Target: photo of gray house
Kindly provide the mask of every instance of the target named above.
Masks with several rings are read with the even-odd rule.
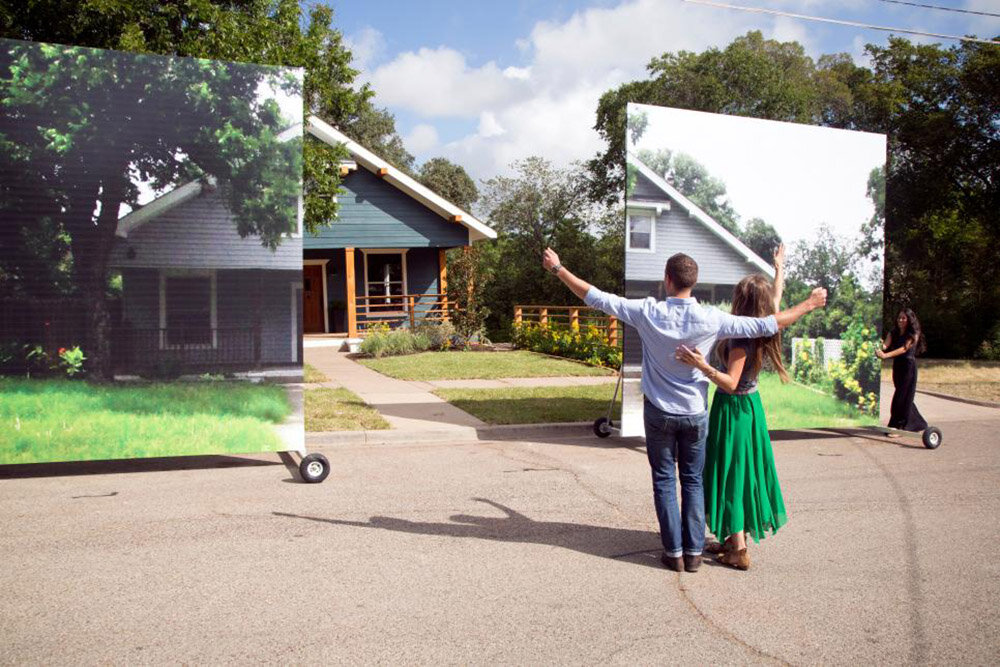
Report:
[[[629,153],[627,159],[629,168],[635,170],[635,182],[626,202],[625,276],[627,298],[653,297],[664,300],[664,268],[669,257],[676,253],[684,253],[692,257],[699,265],[699,281],[692,293],[701,303],[729,302],[734,286],[749,273],[761,273],[773,278],[775,269],[633,154]],[[624,357],[626,366],[638,366],[641,362],[641,349],[637,335],[626,327]]]
[[[288,235],[274,250],[264,247],[256,236],[240,237],[233,215],[211,179],[186,183],[119,219],[110,265],[122,275],[121,321],[115,331],[115,367],[122,372],[137,372],[159,366],[189,371],[236,370],[301,364],[301,214],[298,233]]]

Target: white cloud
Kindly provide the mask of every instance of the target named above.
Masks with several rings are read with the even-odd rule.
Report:
[[[352,67],[359,70],[363,73],[368,72],[374,63],[384,54],[386,47],[386,42],[382,33],[373,27],[365,27],[358,33],[344,37],[344,44],[352,52]]]
[[[611,8],[590,8],[578,11],[564,22],[536,22],[529,35],[513,42],[524,61],[514,64],[490,62],[474,67],[461,52],[444,46],[400,53],[374,70],[370,78],[382,104],[394,111],[417,115],[421,124],[435,123],[441,133],[455,118],[479,123],[464,136],[446,143],[438,150],[464,166],[475,179],[507,172],[510,161],[538,154],[559,164],[590,157],[603,146],[593,128],[598,100],[604,92],[627,81],[646,78],[646,66],[653,57],[682,50],[698,52],[710,47],[723,47],[749,30],[761,30],[766,38],[800,41],[815,56],[819,47],[808,38],[813,34],[802,21],[679,2],[656,0],[631,0]],[[407,145],[419,160],[427,158],[415,145]],[[789,0],[770,3],[795,12]],[[862,0],[849,0],[860,7]]]
[[[404,144],[410,152],[425,153],[429,152],[437,147],[439,142],[438,132],[434,126],[427,124],[418,124],[403,138]]]

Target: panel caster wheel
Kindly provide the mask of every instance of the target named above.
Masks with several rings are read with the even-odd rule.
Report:
[[[940,429],[934,426],[930,426],[924,430],[922,436],[922,441],[924,446],[929,449],[935,449],[939,447],[943,439],[942,433]]]
[[[593,431],[596,436],[600,438],[606,438],[610,436],[612,432],[611,430],[612,426],[611,422],[609,421],[607,417],[600,417],[593,423]]]
[[[304,482],[309,483],[319,483],[326,479],[330,472],[330,465],[328,459],[322,454],[315,453],[305,456],[301,461],[299,467],[300,474]]]

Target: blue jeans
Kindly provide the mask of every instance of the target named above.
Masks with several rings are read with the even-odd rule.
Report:
[[[708,426],[708,412],[692,415],[674,415],[664,412],[646,400],[644,404],[644,420],[647,454],[652,473],[654,502],[664,550],[668,556],[676,557],[682,554],[697,555],[702,553],[705,541],[705,512],[703,482],[703,473]],[[676,493],[676,477],[678,469],[681,483],[681,513],[678,509]]]

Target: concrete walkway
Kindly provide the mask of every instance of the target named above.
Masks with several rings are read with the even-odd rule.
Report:
[[[461,431],[484,426],[484,422],[455,407],[416,384],[387,377],[349,359],[346,353],[338,352],[329,347],[313,347],[305,350],[305,361],[327,376],[333,383],[347,388],[380,413],[396,429],[418,432],[424,431],[457,430]]]

